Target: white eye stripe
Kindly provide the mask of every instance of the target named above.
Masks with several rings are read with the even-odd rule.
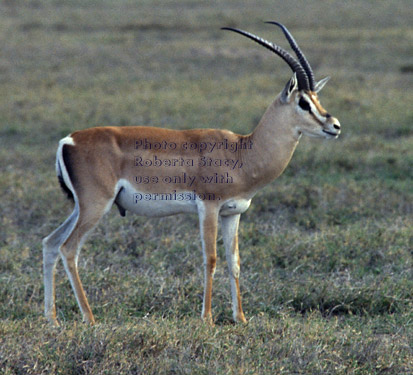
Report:
[[[301,97],[302,100],[306,100],[304,101],[309,105],[310,109],[309,111],[304,109],[298,104],[301,110],[310,114],[319,124],[319,125],[324,126],[325,120],[325,116],[322,115],[319,111],[316,105],[310,96],[304,93],[303,93]]]

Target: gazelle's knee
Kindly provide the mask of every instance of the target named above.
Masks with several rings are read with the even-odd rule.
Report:
[[[50,236],[46,236],[42,241],[43,250],[43,254],[44,256],[49,254],[53,252],[53,248],[55,248],[49,244]]]
[[[49,236],[48,236],[44,238],[43,237],[42,244],[43,248],[43,252],[45,252],[45,250],[48,246],[47,247],[48,243],[48,240]]]
[[[63,246],[62,246],[60,250],[60,254],[62,259],[65,266],[65,267],[69,267],[71,269],[77,265],[77,251],[75,252],[70,250]]]
[[[237,253],[233,253],[228,257],[229,263],[229,270],[232,275],[235,279],[238,279],[240,275],[240,261],[239,256]]]
[[[239,279],[240,275],[240,267],[238,263],[233,263],[231,269],[232,275],[235,279]]]
[[[47,237],[42,241],[43,247],[43,261],[44,265],[54,265],[59,255],[59,249],[53,246],[50,246],[48,242],[48,237]]]
[[[206,262],[206,269],[209,274],[213,276],[215,272],[216,268],[216,264],[217,258],[215,255],[211,255],[207,257]]]

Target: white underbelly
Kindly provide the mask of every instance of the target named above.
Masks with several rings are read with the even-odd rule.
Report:
[[[119,184],[122,189],[117,198],[117,203],[126,210],[143,216],[158,217],[173,215],[181,213],[194,213],[198,212],[197,205],[198,196],[193,192],[178,192],[174,190],[169,192],[159,193],[151,193],[139,191],[133,188],[133,187],[128,181],[121,181]]]
[[[118,195],[116,201],[123,209],[130,211],[139,215],[151,217],[159,217],[173,215],[181,213],[197,213],[199,208],[203,206],[205,200],[214,199],[210,196],[201,196],[192,191],[182,191],[178,192],[174,190],[162,193],[151,193],[140,191],[134,188],[132,184],[125,180],[120,180],[117,187]],[[229,216],[243,213],[250,207],[251,199],[239,198],[235,197],[219,202],[219,214],[222,216]]]

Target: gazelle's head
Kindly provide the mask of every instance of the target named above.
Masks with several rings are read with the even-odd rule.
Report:
[[[288,106],[292,112],[291,115],[293,117],[296,130],[299,134],[304,134],[315,137],[337,138],[340,133],[341,126],[338,120],[330,115],[321,105],[317,95],[328,81],[329,77],[323,79],[317,82],[315,81],[313,72],[311,67],[292,35],[285,26],[277,22],[267,22],[280,27],[284,33],[291,47],[297,56],[298,60],[293,57],[284,49],[255,35],[245,31],[233,28],[224,28],[222,29],[233,31],[245,36],[270,50],[279,56],[289,65],[293,72],[293,76],[288,82],[279,96],[278,100],[281,105]]]

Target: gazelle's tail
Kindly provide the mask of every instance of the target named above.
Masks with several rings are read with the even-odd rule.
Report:
[[[73,145],[73,139],[69,136],[60,140],[59,145],[56,156],[56,171],[58,180],[62,189],[67,195],[70,200],[74,201],[73,187],[70,178],[69,174],[67,170],[67,163],[69,162],[67,159],[67,153],[65,153],[65,148],[69,145]]]

